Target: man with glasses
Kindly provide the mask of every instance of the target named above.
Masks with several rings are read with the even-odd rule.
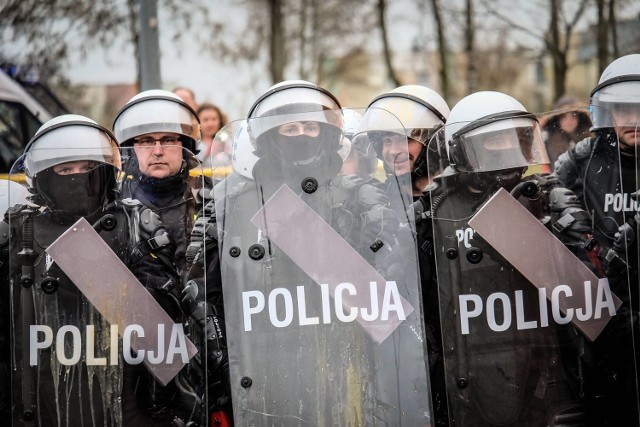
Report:
[[[199,383],[205,379],[205,356],[210,364],[207,373],[211,376],[211,369],[221,369],[222,373],[217,376],[225,378],[226,349],[220,339],[224,330],[222,301],[219,289],[219,277],[208,278],[198,276],[199,283],[193,282],[194,276],[187,253],[196,216],[211,193],[210,181],[203,176],[200,163],[195,154],[197,143],[200,138],[200,123],[196,111],[174,93],[162,90],[149,90],[134,96],[116,116],[113,129],[122,151],[124,171],[126,175],[122,182],[121,197],[137,199],[160,216],[177,248],[174,261],[181,279],[176,283],[169,284],[158,290],[174,298],[176,313],[189,318],[189,324],[196,328],[203,345],[206,338],[207,354],[202,351],[197,355],[202,371],[183,372],[185,381]],[[154,382],[142,377],[147,383],[157,411],[167,408],[174,397],[168,393],[161,394],[167,389],[157,389]],[[207,252],[207,260],[216,265],[217,250]],[[224,386],[209,384],[209,397],[216,390],[220,390]],[[204,388],[196,388],[196,393],[203,399],[205,394]],[[212,410],[210,403],[202,400],[201,404]],[[218,330],[210,327],[211,321],[220,326]],[[185,383],[176,382],[177,391],[183,387]]]
[[[189,170],[199,167],[199,163],[195,156],[197,142],[200,137],[200,124],[196,112],[176,95],[170,92],[161,90],[149,90],[134,96],[117,115],[113,126],[114,132],[123,150],[124,163],[123,168],[127,176],[122,184],[121,197],[138,199],[146,206],[154,210],[166,225],[177,246],[175,262],[180,274],[184,276],[186,263],[185,254],[193,224],[193,218],[201,206],[204,190],[200,191],[206,184],[202,177],[190,177]]]

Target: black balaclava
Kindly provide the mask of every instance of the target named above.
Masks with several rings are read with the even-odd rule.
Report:
[[[254,176],[258,179],[267,179],[270,175],[272,179],[283,179],[287,177],[297,179],[312,177],[325,182],[337,175],[342,166],[342,159],[337,153],[340,148],[341,130],[331,125],[321,124],[320,134],[316,137],[310,137],[306,135],[290,136],[280,135],[277,129],[272,129],[260,136],[256,142],[256,149],[255,153],[259,158],[254,168]]]
[[[106,203],[114,199],[115,177],[115,172],[110,165],[99,165],[89,172],[69,175],[60,175],[54,172],[53,168],[49,168],[39,173],[34,178],[34,187],[37,194],[51,211],[58,215],[70,218],[92,217],[102,210]]]

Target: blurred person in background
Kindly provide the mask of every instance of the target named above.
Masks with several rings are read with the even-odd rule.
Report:
[[[540,123],[548,155],[552,167],[559,156],[568,150],[574,147],[576,143],[590,136],[591,120],[584,104],[579,102],[577,98],[568,95],[560,98],[553,107],[553,111],[547,115],[541,118]]]
[[[171,91],[175,94],[186,103],[194,110],[198,110],[198,105],[195,94],[191,89],[184,87],[176,87]]]
[[[199,150],[198,157],[202,162],[204,167],[231,165],[231,152],[228,150],[229,146],[225,146],[221,141],[216,141],[215,136],[218,131],[227,124],[227,118],[220,108],[213,104],[209,103],[204,103],[196,110],[201,123],[201,139],[198,148]]]

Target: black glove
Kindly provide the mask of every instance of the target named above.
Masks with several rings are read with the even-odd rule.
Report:
[[[231,394],[230,385],[228,353],[226,344],[224,318],[221,311],[214,305],[204,301],[204,293],[200,291],[196,282],[192,280],[187,283],[182,293],[182,303],[191,323],[206,337],[207,345],[207,385],[209,393],[210,410],[225,406],[229,402]]]

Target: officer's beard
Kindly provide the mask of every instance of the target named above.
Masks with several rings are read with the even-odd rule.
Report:
[[[75,219],[82,217],[91,218],[101,211],[108,197],[109,187],[109,179],[105,176],[109,173],[104,166],[99,166],[86,173],[66,175],[60,175],[49,169],[38,174],[36,185],[36,191],[44,198],[46,206],[57,216]]]

